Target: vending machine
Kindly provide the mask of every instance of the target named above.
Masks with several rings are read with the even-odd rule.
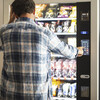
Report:
[[[53,1],[55,2],[38,1],[40,2],[36,3],[35,13],[36,19],[35,17],[35,22],[42,27],[45,27],[52,31],[53,33],[57,35],[60,40],[63,41],[68,44],[76,47],[81,46],[85,47],[84,48],[84,53],[82,57],[79,57],[71,60],[61,55],[53,53],[52,51],[51,56],[51,70],[52,88],[53,100],[91,100],[91,96],[90,94],[91,90],[91,86],[90,82],[91,78],[91,64],[90,60],[91,56],[91,14],[91,3],[89,2],[80,2],[70,3],[62,2],[64,3]],[[5,10],[4,14],[7,15],[7,13],[10,11]],[[4,18],[4,22],[7,22],[7,19],[9,18]],[[12,1],[14,0],[10,0],[10,2]],[[5,2],[7,5],[6,1]],[[35,1],[37,0],[33,0]]]
[[[74,46],[75,47],[79,46],[83,46],[84,48],[84,53],[82,57],[70,60],[63,56],[58,54],[52,53],[51,54],[51,71],[52,87],[53,99],[56,100],[90,100],[90,58],[91,54],[90,49],[91,48],[90,43],[90,34],[91,36],[90,25],[91,20],[90,15],[91,17],[90,10],[90,2],[81,3],[83,2],[79,3],[56,3],[36,4],[36,15],[35,22],[42,27],[45,27],[52,31],[53,33],[57,35],[60,40],[64,42]]]

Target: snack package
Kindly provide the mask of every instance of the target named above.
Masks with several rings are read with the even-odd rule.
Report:
[[[76,11],[76,6],[73,6],[72,9],[72,11],[70,15],[70,18],[76,18],[76,14],[78,13],[76,13],[77,9]]]
[[[63,95],[64,97],[68,97],[69,93],[70,85],[70,83],[65,83],[63,86]]]
[[[65,5],[61,6],[60,5],[60,9],[58,13],[58,18],[68,18],[72,9],[72,6],[63,6]]]
[[[56,93],[57,85],[52,85],[52,90],[54,98],[56,95]]]
[[[76,20],[72,20],[71,22],[71,26],[70,26],[68,31],[69,33],[73,33],[76,32]]]
[[[69,21],[64,21],[63,24],[63,32],[66,33],[68,32],[69,26]]]
[[[64,84],[60,84],[60,87],[58,89],[58,97],[62,97],[63,95],[63,87],[62,89],[63,85]]]
[[[70,78],[76,78],[76,61],[75,60],[71,60],[70,62],[69,60],[69,74]]]
[[[62,33],[62,25],[58,25],[56,29],[56,32],[61,33]]]
[[[65,60],[63,63],[63,65],[62,76],[66,78],[67,76],[69,64],[69,60]]]
[[[73,60],[73,78],[76,78],[76,69],[77,71],[76,64],[76,60]]]
[[[52,32],[56,32],[56,22],[51,22],[50,29]]]
[[[56,62],[57,62],[54,58],[51,62],[51,73],[52,77],[57,77],[57,71]]]
[[[61,77],[62,75],[63,63],[63,61],[64,60],[60,59],[56,62],[57,70],[57,77]]]
[[[53,77],[54,76],[54,72],[56,60],[52,60],[51,63],[51,76]]]
[[[74,83],[70,85],[70,90],[69,95],[71,98],[75,98],[76,96],[76,83]]]
[[[46,11],[45,16],[45,18],[56,18],[57,14],[56,15],[57,8],[57,4],[50,4]]]
[[[45,16],[45,18],[55,18],[56,17],[56,13],[55,9],[49,8],[46,13]]]
[[[44,17],[44,13],[48,5],[49,4],[36,4],[35,13],[35,17],[38,18],[43,18]]]

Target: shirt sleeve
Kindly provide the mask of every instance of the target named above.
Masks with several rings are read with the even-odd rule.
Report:
[[[77,48],[67,44],[60,40],[57,36],[57,35],[48,30],[49,38],[49,48],[52,52],[60,54],[69,59],[73,59],[77,57],[78,53],[78,49]]]

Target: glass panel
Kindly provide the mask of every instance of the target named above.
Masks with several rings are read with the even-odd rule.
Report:
[[[76,47],[77,45],[77,37],[76,39],[77,31],[77,23],[76,16],[77,18],[76,10],[76,6],[74,5],[63,4],[59,4],[55,3],[56,4],[37,4],[36,7],[36,20],[35,18],[36,23],[42,27],[46,27],[47,28],[56,34],[57,34],[60,40],[63,41],[68,44]],[[77,93],[76,89],[76,85],[77,75],[76,77],[77,72],[77,68],[76,59],[70,60],[67,59],[60,55],[52,53],[51,56],[51,70],[52,84],[52,88],[53,96],[54,96],[56,100],[62,99],[62,100],[67,98],[68,99],[74,98],[74,100],[76,100]]]

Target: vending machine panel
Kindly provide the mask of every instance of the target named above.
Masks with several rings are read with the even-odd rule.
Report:
[[[92,3],[88,2],[81,2],[83,3],[78,3],[77,8],[77,46],[81,46],[84,47],[84,52],[82,57],[77,58],[77,81],[78,79],[77,84],[77,100],[91,100],[90,95],[90,89],[91,91],[90,86],[91,88],[90,84],[91,86],[90,81],[91,78],[90,67],[91,69],[90,65],[91,49],[91,37],[90,39],[91,35],[91,16],[90,18],[91,13],[90,13],[91,11],[90,10],[91,6],[89,5]]]

